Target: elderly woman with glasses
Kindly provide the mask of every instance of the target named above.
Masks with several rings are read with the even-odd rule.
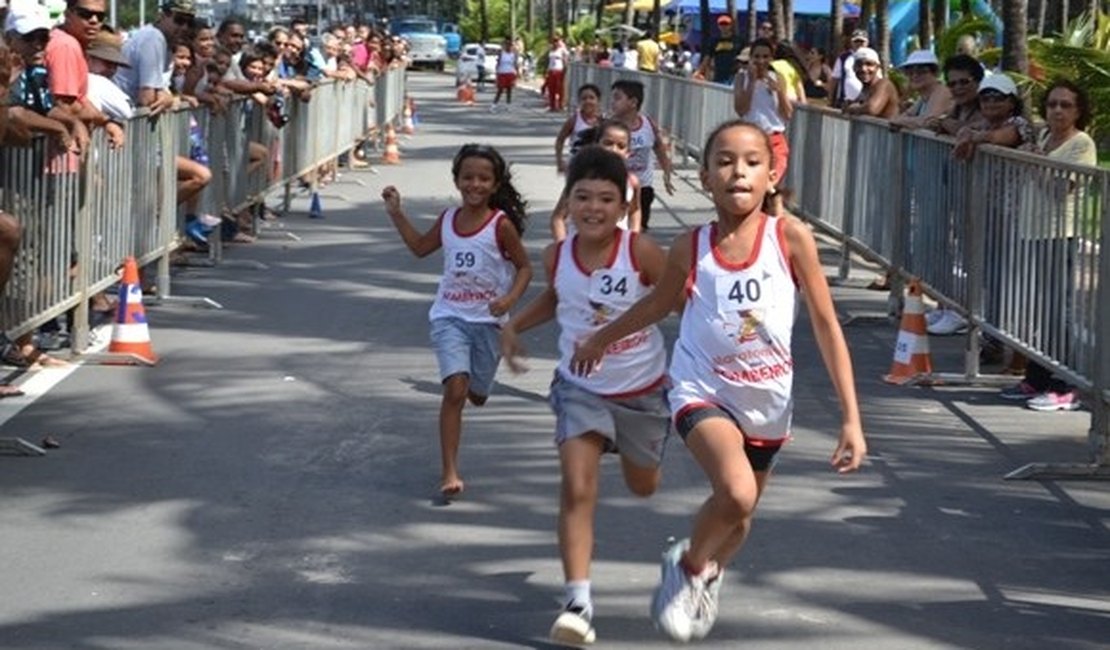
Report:
[[[953,101],[951,93],[945,85],[940,82],[939,73],[939,62],[935,54],[929,50],[919,50],[912,53],[901,67],[902,71],[907,75],[911,89],[916,98],[909,108],[891,120],[891,127],[910,129],[924,128],[931,119],[945,114],[951,109]]]
[[[1025,116],[1024,105],[1014,81],[1005,73],[996,73],[984,79],[979,85],[978,98],[982,119],[976,124],[962,128],[957,135],[957,142],[953,154],[956,158],[967,160],[973,157],[977,144],[989,144],[1012,148],[1032,149],[1035,141],[1035,132],[1033,126]]]
[[[972,125],[982,119],[979,105],[978,88],[985,74],[982,64],[974,57],[964,54],[957,54],[946,59],[944,63],[944,73],[946,85],[952,96],[952,105],[947,113],[926,120],[926,126],[939,134],[955,136],[963,127]]]

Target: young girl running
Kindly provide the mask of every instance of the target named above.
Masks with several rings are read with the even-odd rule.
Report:
[[[630,132],[626,124],[613,120],[605,120],[598,126],[584,130],[579,136],[582,145],[598,144],[603,148],[615,153],[623,158],[627,164],[630,154]],[[628,173],[626,191],[627,211],[617,223],[618,228],[635,232],[641,232],[640,188],[639,182],[635,175]],[[568,224],[568,204],[565,189],[552,213],[550,226],[554,242],[563,241],[568,235],[568,230],[573,229],[573,223]]]
[[[499,327],[532,278],[533,270],[521,240],[526,218],[524,200],[512,184],[511,173],[502,156],[490,146],[467,143],[457,152],[451,168],[463,205],[445,210],[431,229],[422,234],[415,229],[402,210],[400,192],[390,185],[381,192],[388,214],[405,244],[419,258],[444,248],[444,270],[430,314],[432,343],[437,357],[443,389],[439,422],[442,465],[440,492],[447,499],[462,493],[465,485],[457,467],[462,425],[462,411],[466,400],[479,407],[487,401],[499,360]]]
[[[654,623],[674,640],[686,641],[706,636],[715,621],[723,568],[742,546],[778,450],[789,436],[793,403],[791,337],[798,291],[805,297],[817,342],[842,406],[842,427],[830,462],[840,474],[858,470],[867,450],[859,417],[851,362],[811,233],[794,218],[768,216],[763,203],[775,181],[773,151],[767,135],[760,127],[739,120],[720,125],[707,139],[700,176],[715,205],[717,221],[675,238],[663,277],[650,294],[578,347],[570,367],[580,377],[588,377],[612,362],[607,350],[618,340],[663,318],[685,291],[685,306],[669,372],[672,386],[668,394],[674,425],[708,478],[714,491],[698,511],[690,540],[679,541],[663,554],[662,579],[651,603]]]
[[[567,140],[571,141],[570,156],[573,156],[580,143],[579,138],[584,131],[598,125],[602,121],[601,102],[601,92],[599,87],[593,84],[588,83],[579,87],[577,95],[578,103],[577,111],[565,121],[558,134],[555,141],[555,154],[558,173],[565,173],[568,157],[564,155],[564,147]]]
[[[567,178],[567,194],[577,233],[566,241],[549,245],[543,255],[549,286],[506,325],[502,333],[502,350],[511,369],[520,372],[518,334],[555,318],[560,326],[560,361],[552,383],[550,401],[556,416],[556,435],[562,475],[558,535],[565,580],[564,608],[549,633],[554,641],[575,645],[593,643],[596,635],[591,623],[593,610],[590,588],[590,566],[594,536],[593,520],[598,494],[599,466],[602,453],[619,450],[626,486],[639,497],[653,494],[659,482],[663,444],[669,427],[664,389],[665,353],[661,332],[652,324],[609,345],[605,367],[587,378],[571,373],[569,362],[577,345],[636,302],[662,275],[666,256],[652,239],[615,227],[626,210],[627,171],[623,158],[596,146],[586,146],[572,159]]]

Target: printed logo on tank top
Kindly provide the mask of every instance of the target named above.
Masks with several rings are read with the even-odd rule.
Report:
[[[592,311],[587,324],[594,327],[604,326],[635,303],[639,295],[640,278],[638,272],[627,269],[601,268],[590,274],[588,293],[588,303]],[[609,345],[604,352],[611,355],[634,350],[646,344],[650,338],[650,332],[646,329],[630,335]]]

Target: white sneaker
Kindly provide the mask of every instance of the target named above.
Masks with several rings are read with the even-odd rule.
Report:
[[[691,631],[691,638],[697,640],[705,638],[709,633],[715,623],[719,610],[719,597],[721,586],[723,582],[723,570],[714,566],[709,569],[717,569],[713,574],[708,569],[705,573],[709,576],[705,582],[706,587],[703,594],[698,613],[694,620],[694,624]]]
[[[718,573],[715,563],[711,563],[701,575],[692,577],[687,575],[681,564],[682,555],[689,547],[689,539],[677,542],[664,552],[661,567],[661,582],[653,594],[652,607],[652,618],[655,626],[675,641],[686,642],[694,638],[695,630],[707,635],[712,622],[705,626],[705,615],[708,601],[715,603],[707,592],[707,578]]]
[[[564,609],[556,619],[549,633],[550,639],[558,643],[571,646],[583,646],[593,644],[596,639],[596,633],[591,623],[592,615],[592,608],[589,604],[583,605],[575,601],[567,604]]]
[[[932,323],[927,325],[927,331],[929,334],[941,336],[959,334],[967,331],[968,323],[964,318],[954,311],[950,310],[944,310],[944,313],[940,316]]]
[[[945,315],[948,310],[941,307],[929,310],[925,314],[925,320],[928,327],[939,321]]]

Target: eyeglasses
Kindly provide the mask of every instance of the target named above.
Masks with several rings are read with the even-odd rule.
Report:
[[[932,67],[925,65],[913,65],[907,66],[904,69],[908,75],[924,74],[932,71]]]
[[[1011,96],[992,91],[980,93],[979,98],[981,102],[992,103],[1002,102],[1006,100]]]
[[[1077,106],[1074,102],[1063,100],[1054,100],[1046,102],[1046,107],[1050,109],[1059,108],[1067,110],[1075,108]]]
[[[969,78],[963,78],[951,79],[947,81],[947,86],[950,88],[962,87],[973,84],[974,82],[973,78],[967,77]]]
[[[79,6],[75,6],[73,9],[74,13],[82,20],[89,21],[95,18],[99,23],[104,23],[108,15],[106,11],[95,11]]]

